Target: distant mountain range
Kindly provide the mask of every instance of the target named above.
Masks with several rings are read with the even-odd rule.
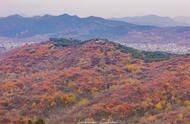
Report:
[[[77,36],[81,38],[92,37],[112,37],[120,35],[124,35],[130,30],[144,30],[151,29],[154,27],[146,26],[139,26],[132,24],[124,22],[107,20],[99,17],[93,17],[93,16],[85,18],[81,18],[76,16],[71,16],[67,14],[63,14],[65,15],[55,16],[47,15],[43,16],[29,17],[23,17],[19,15],[15,15],[3,18],[0,18],[0,36],[11,37],[19,37],[17,38],[29,37],[37,35],[62,36],[68,36],[73,37]]]
[[[135,24],[140,25],[158,26],[159,27],[166,27],[181,26],[190,26],[190,17],[177,17],[173,18],[167,17],[163,17],[155,15],[147,15],[145,16],[138,16],[130,17],[116,18],[112,18],[109,20],[113,20],[122,21]]]
[[[181,23],[185,23],[189,25],[190,25],[190,17],[180,16],[176,17],[175,16],[174,20]]]
[[[164,27],[166,26],[175,26],[177,25],[176,21],[166,17],[148,16],[144,18],[150,18],[148,23],[142,25],[138,24],[131,24],[135,22],[128,23],[123,20],[111,20],[98,17],[90,16],[92,17],[81,18],[77,16],[73,16],[66,14],[62,15],[56,16],[49,15],[30,17],[25,17],[18,15],[14,15],[0,18],[0,42],[6,42],[11,39],[15,39],[11,41],[20,41],[18,40],[25,41],[47,41],[48,38],[58,37],[71,38],[76,39],[85,40],[93,38],[104,38],[132,47],[139,49],[154,51],[164,51],[178,53],[190,53],[190,27],[184,25],[186,25],[184,22],[182,26],[172,27]],[[155,19],[158,20],[157,25],[153,23]],[[176,20],[183,20],[180,18],[176,18]],[[158,27],[158,25],[162,25],[163,27]],[[1,39],[9,38],[6,40],[1,40]],[[143,17],[135,17],[140,18],[143,20]],[[2,46],[6,48],[6,44]]]

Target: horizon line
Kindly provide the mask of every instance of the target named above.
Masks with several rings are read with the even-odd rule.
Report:
[[[28,15],[16,13],[14,14],[12,14],[4,16],[0,16],[0,18],[5,18],[13,16],[19,16],[27,18],[37,17],[50,16],[61,16],[65,15],[74,16],[82,18],[95,17],[103,18],[105,19],[118,18],[133,17],[143,17],[150,16],[165,17],[173,18],[182,17],[189,17],[190,19],[190,16],[173,16],[175,17],[169,16],[163,16],[156,14],[151,14],[141,15],[127,16],[115,17],[117,16],[107,17],[92,15],[86,16],[82,16],[75,14],[66,13],[60,14],[47,14],[49,13],[45,14],[41,14],[37,15],[39,14],[33,15]]]

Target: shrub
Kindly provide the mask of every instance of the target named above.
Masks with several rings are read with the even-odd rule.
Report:
[[[185,100],[184,103],[185,107],[190,108],[190,100]]]
[[[162,104],[159,102],[156,104],[155,105],[155,109],[158,110],[162,110],[163,108]]]
[[[45,123],[42,119],[38,119],[37,122],[36,120],[34,124],[45,124]]]
[[[72,93],[68,93],[68,94],[60,92],[58,93],[57,93],[54,99],[56,101],[54,102],[58,104],[61,103],[65,105],[68,105],[76,102],[76,95]]]
[[[39,119],[33,122],[32,120],[28,120],[27,124],[45,124],[45,123],[43,119]]]
[[[50,38],[50,41],[53,41],[55,46],[60,46],[64,47],[69,46],[80,44],[82,42],[79,40],[68,39],[60,38]]]
[[[29,119],[27,124],[32,124],[34,123],[30,120]]]
[[[131,72],[137,71],[137,69],[136,65],[132,64],[127,64],[126,67],[126,71]]]
[[[157,51],[153,52],[146,51],[142,51],[132,48],[121,45],[118,45],[117,48],[122,52],[126,53],[130,53],[133,57],[144,60],[146,62],[150,62],[161,61],[169,59],[172,57],[177,56],[177,55],[164,52]]]

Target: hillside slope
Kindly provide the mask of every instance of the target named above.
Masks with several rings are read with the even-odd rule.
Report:
[[[190,120],[189,115],[190,99],[189,95],[190,87],[190,56],[186,55],[182,56],[171,56],[161,61],[157,61],[145,62],[142,57],[134,56],[134,51],[128,48],[124,50],[120,45],[104,40],[95,39],[86,42],[65,46],[65,43],[60,45],[53,42],[48,42],[39,44],[27,45],[8,53],[0,59],[0,123],[7,124],[11,123],[18,124],[25,123],[31,124],[37,120],[41,124],[43,120],[38,120],[39,118],[44,120],[46,124],[74,124],[80,121],[115,121],[122,124],[128,123],[133,124],[138,124],[177,123],[188,123]],[[140,55],[145,56],[145,54],[140,52]]]

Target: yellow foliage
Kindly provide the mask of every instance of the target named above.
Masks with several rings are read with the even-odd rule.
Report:
[[[120,80],[121,84],[126,84],[127,83],[131,84],[138,83],[140,81],[134,78],[127,78],[129,79],[125,78],[123,79]]]
[[[138,70],[137,66],[134,64],[127,64],[126,67],[127,71],[132,72],[134,72]]]
[[[13,80],[9,80],[7,79],[3,81],[2,84],[3,89],[13,90],[17,88],[16,84]]]
[[[88,118],[83,121],[78,122],[81,124],[97,124],[97,122],[92,118]]]
[[[78,88],[76,92],[78,93],[76,94],[81,94],[82,92],[83,91],[79,88],[79,90]]]
[[[63,94],[61,97],[64,104],[73,103],[76,101],[76,95],[75,95],[71,93],[69,94]]]
[[[167,103],[166,106],[166,110],[169,111],[172,109],[171,103]]]
[[[185,107],[190,108],[190,100],[185,100],[184,103]]]
[[[95,93],[99,90],[95,87],[93,87],[91,90],[92,93]]]
[[[75,83],[73,82],[69,82],[68,85],[69,88],[74,88],[75,87]]]
[[[89,100],[85,98],[81,99],[81,101],[77,104],[80,105],[87,105],[89,102]]]
[[[56,106],[56,102],[54,101],[53,100],[50,104],[51,107]]]
[[[54,99],[52,96],[47,96],[47,98],[46,98],[49,104],[50,103],[55,100]]]
[[[119,87],[119,85],[115,84],[111,86],[111,89],[115,89]]]
[[[76,101],[76,96],[73,94],[68,94],[68,102],[72,103]]]
[[[82,65],[85,65],[89,63],[89,59],[85,58],[84,60],[82,57],[79,63]]]
[[[36,102],[33,102],[32,104],[32,108],[36,108]]]
[[[11,91],[7,91],[9,92],[5,92],[4,94],[6,97],[10,97],[14,95]]]
[[[7,112],[6,111],[5,116],[9,117],[7,116],[11,116],[11,112]]]
[[[128,81],[128,83],[132,84],[140,82],[138,80],[133,78],[129,78]]]
[[[166,103],[166,100],[163,100],[159,102],[163,105],[166,105],[167,101]]]
[[[159,102],[156,104],[155,105],[156,110],[162,110],[163,108],[162,104]]]

